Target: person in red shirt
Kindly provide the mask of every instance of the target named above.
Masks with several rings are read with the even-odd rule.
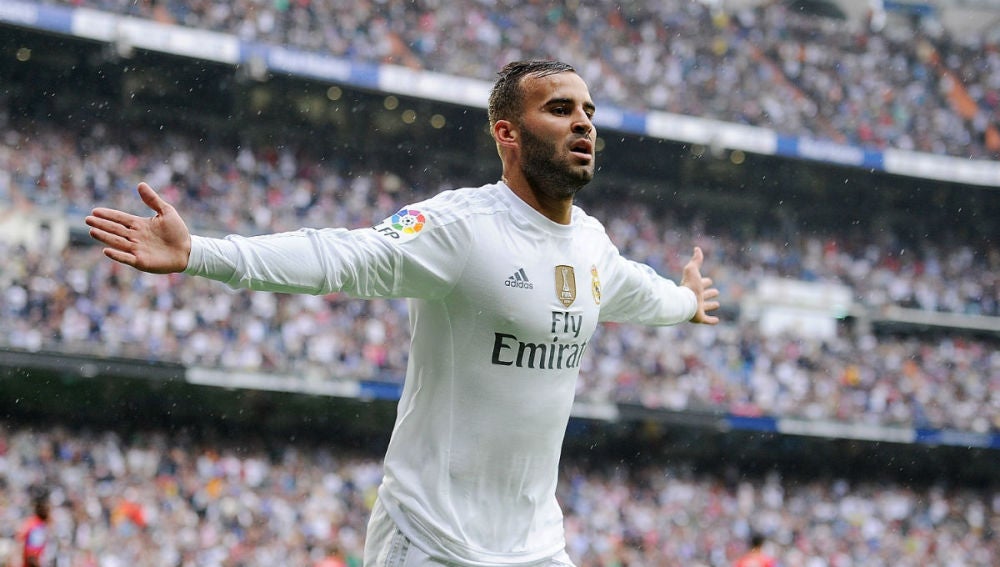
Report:
[[[320,561],[316,563],[313,567],[347,567],[348,564],[340,551],[339,547],[336,543],[330,542],[327,547],[326,554]]]
[[[34,515],[26,520],[18,534],[18,539],[22,548],[22,567],[41,567],[47,564],[47,556],[46,552],[49,539],[49,532],[48,527],[50,511],[49,495],[47,491],[41,490],[35,493],[32,498],[34,509]]]
[[[750,538],[750,549],[735,562],[734,567],[777,567],[777,561],[763,550],[765,539],[763,535],[758,533],[753,533]]]

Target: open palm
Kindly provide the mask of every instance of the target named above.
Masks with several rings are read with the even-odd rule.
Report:
[[[104,208],[95,208],[85,221],[90,228],[90,236],[105,245],[103,252],[107,257],[145,272],[163,274],[183,271],[187,265],[191,247],[190,234],[186,225],[173,206],[166,202],[147,183],[140,183],[137,190],[143,202],[156,213],[154,217],[141,217],[114,209]]]

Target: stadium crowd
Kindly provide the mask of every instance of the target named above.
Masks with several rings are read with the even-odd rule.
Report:
[[[801,13],[784,2],[762,2],[725,12],[719,3],[679,0],[620,3],[612,0],[592,2],[442,1],[340,2],[333,0],[243,0],[235,2],[206,2],[202,0],[45,0],[233,34],[244,40],[291,46],[367,63],[387,63],[488,80],[507,61],[525,58],[553,58],[575,63],[597,100],[627,109],[664,111],[770,128],[784,134],[832,140],[878,149],[894,148],[977,159],[1000,159],[1000,34],[963,30],[959,38],[949,33],[929,13],[924,20],[900,18],[880,30],[864,21],[841,20]]]
[[[828,136],[854,143],[998,159],[984,132],[997,121],[1000,63],[994,39],[925,37],[919,28],[878,33],[797,15],[776,4],[723,17],[694,2],[633,3],[624,13],[603,2],[553,8],[532,2],[333,2],[325,0],[206,2],[198,0],[57,0],[333,53],[360,61],[389,62],[487,79],[508,58],[542,55],[574,60],[602,98],[615,103],[761,125],[792,134]],[[354,450],[161,431],[122,433],[0,424],[0,564],[17,553],[13,530],[30,512],[29,487],[44,485],[52,490],[55,551],[60,567],[222,567],[359,565],[365,523],[381,473],[377,458]],[[977,566],[1000,562],[1000,498],[994,485],[981,489],[825,478],[801,480],[776,472],[760,477],[693,471],[679,461],[668,465],[579,462],[565,461],[558,494],[566,514],[569,551],[580,567],[725,566],[740,554],[752,529],[765,533],[782,567]],[[148,276],[106,261],[94,245],[57,246],[45,234],[21,242],[0,236],[0,346],[36,351],[82,352],[278,374],[311,381],[357,378],[399,382],[406,359],[407,321],[405,303],[228,291],[223,285],[179,276]],[[853,423],[1000,430],[1000,353],[995,339],[972,336],[874,335],[843,328],[833,337],[764,333],[753,321],[732,319],[716,329],[607,326],[595,337],[581,374],[580,399],[644,404],[648,407],[841,420]],[[439,181],[384,172],[348,173],[330,162],[309,162],[293,149],[209,147],[181,135],[135,130],[125,137],[99,125],[85,135],[36,123],[30,135],[0,119],[0,232],[11,217],[53,212],[75,219],[97,204],[139,211],[133,188],[145,179],[176,204],[197,232],[253,234],[309,226],[370,226],[403,204],[445,188]],[[625,253],[674,276],[692,242],[702,246],[728,305],[734,309],[767,276],[848,285],[857,303],[871,310],[893,305],[933,311],[1000,317],[1000,253],[993,243],[926,242],[906,249],[886,235],[854,239],[838,233],[804,233],[791,240],[762,231],[750,239],[710,233],[686,220],[656,217],[645,208],[600,202],[593,209]],[[941,89],[948,85],[913,45],[940,49],[945,66],[957,72],[980,109],[970,120],[958,115]],[[835,94],[832,77],[859,85]]]
[[[400,382],[406,364],[409,325],[404,301],[355,301],[337,294],[320,297],[231,291],[222,284],[180,276],[149,276],[105,260],[96,246],[71,245],[54,251],[45,237],[26,241],[0,240],[0,254],[9,260],[0,269],[0,315],[4,320],[0,345],[33,351],[46,350],[176,361],[193,366],[285,375],[309,382],[348,379]],[[878,335],[845,327],[832,336],[814,337],[801,332],[764,333],[754,320],[734,317],[713,330],[685,326],[656,329],[608,325],[594,338],[584,364],[578,394],[583,400],[637,403],[648,407],[847,421],[866,424],[959,429],[980,432],[1000,431],[1000,359],[995,339],[956,334],[943,337]],[[124,141],[99,126],[82,137],[41,123],[29,137],[12,127],[0,133],[0,200],[12,204],[3,215],[27,216],[30,211],[55,209],[76,218],[96,204],[139,211],[134,186],[145,179],[184,212],[195,232],[255,234],[311,226],[370,227],[399,207],[443,188],[421,180],[405,180],[391,173],[347,174],[331,163],[309,161],[288,146],[284,150],[206,147],[181,135],[160,136],[134,129]],[[870,238],[859,248],[841,234],[803,233],[790,242],[764,233],[750,240],[723,233],[708,235],[688,221],[655,217],[644,207],[604,203],[593,208],[623,252],[674,278],[680,271],[679,261],[694,242],[708,254],[710,271],[734,310],[765,276],[843,284],[853,290],[854,301],[870,310],[898,304],[934,312],[1000,316],[1000,253],[991,245],[924,243],[902,255],[892,238]]]
[[[27,495],[32,487],[45,486],[51,491],[53,553],[60,567],[268,567],[275,565],[360,567],[365,525],[381,474],[378,457],[338,449],[335,443],[318,447],[303,443],[271,443],[260,438],[193,437],[187,433],[151,431],[129,433],[51,426],[43,428],[2,424],[0,433],[0,564],[16,555],[15,526],[31,513]],[[909,486],[885,480],[797,479],[772,471],[762,476],[725,473],[695,473],[682,463],[642,465],[632,468],[620,463],[597,464],[568,461],[561,476],[558,495],[565,512],[568,548],[579,567],[728,567],[743,550],[750,531],[765,533],[781,567],[946,567],[995,565],[999,557],[1000,497],[994,486],[976,490],[939,484]]]

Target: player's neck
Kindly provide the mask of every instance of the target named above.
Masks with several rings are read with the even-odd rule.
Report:
[[[570,224],[572,213],[573,197],[550,197],[544,192],[535,190],[523,176],[510,176],[506,174],[501,178],[510,188],[514,194],[531,207],[550,220],[556,223],[566,225]]]

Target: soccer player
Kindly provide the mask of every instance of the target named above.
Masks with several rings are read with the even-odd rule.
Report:
[[[650,267],[622,258],[599,222],[574,205],[574,196],[595,174],[595,106],[584,81],[570,65],[550,61],[513,62],[501,70],[489,96],[488,118],[503,168],[501,180],[483,186],[447,191],[403,208],[371,229],[309,229],[247,238],[235,235],[220,239],[191,235],[176,210],[144,182],[137,189],[144,203],[157,214],[148,218],[96,207],[86,221],[108,258],[153,273],[182,272],[217,280],[237,288],[317,294],[344,292],[359,298],[390,297],[410,299],[411,351],[396,420],[384,462],[384,478],[367,528],[365,566],[568,566],[562,515],[555,496],[559,459],[581,362],[598,322],[612,321],[668,326],[684,322],[715,324],[718,292],[701,272],[703,253],[696,246],[678,284],[657,275]]]

